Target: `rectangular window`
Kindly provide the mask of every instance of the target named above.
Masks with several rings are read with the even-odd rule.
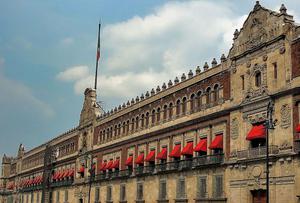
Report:
[[[277,79],[277,70],[278,72],[277,68],[277,64],[275,61],[273,64],[274,78],[275,79]]]
[[[58,190],[56,193],[56,203],[59,203],[59,196],[60,194]]]
[[[166,180],[160,180],[159,185],[159,200],[166,200],[167,198],[167,189]]]
[[[241,84],[242,89],[243,91],[245,87],[244,86],[245,82],[244,79],[244,75],[239,76],[241,77],[242,85]]]
[[[65,190],[64,195],[65,193],[64,200],[66,202],[68,202],[68,190]]]
[[[141,183],[137,183],[137,200],[143,200],[143,183],[139,182]]]
[[[222,197],[223,195],[223,176],[221,175],[215,175],[213,178],[213,197],[218,198],[218,197]]]
[[[95,189],[95,203],[99,202],[100,200],[100,189],[101,188],[97,187]]]
[[[34,195],[35,194],[31,193],[31,203],[34,203]]]
[[[120,200],[122,201],[126,201],[126,185],[125,184],[121,184],[120,187]]]
[[[185,179],[186,178],[182,177],[178,179],[177,184],[176,198],[179,199],[184,199],[186,198],[185,183]]]
[[[107,186],[107,192],[106,201],[112,201],[112,186]]]
[[[40,198],[39,193],[37,193],[36,202],[36,203],[40,203]]]
[[[206,198],[207,196],[207,181],[206,183],[207,179],[206,176],[201,176],[203,177],[198,177],[197,186],[197,198]]]

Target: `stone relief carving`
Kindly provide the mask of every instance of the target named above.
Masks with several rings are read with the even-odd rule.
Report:
[[[290,127],[291,123],[291,109],[289,105],[288,104],[284,104],[284,106],[283,104],[280,110],[280,116],[281,120],[280,124],[281,128],[286,128]]]
[[[231,138],[234,140],[238,138],[239,132],[239,124],[237,118],[233,118],[231,122]]]

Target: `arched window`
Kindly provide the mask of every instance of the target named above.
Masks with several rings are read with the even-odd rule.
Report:
[[[211,89],[209,86],[206,90],[206,102],[208,105],[211,101],[211,98],[210,100],[211,96]]]
[[[136,119],[132,118],[131,125],[131,131],[134,131],[134,128],[135,120]]]
[[[214,100],[216,103],[219,99],[219,86],[217,83],[214,87]]]
[[[157,122],[160,122],[160,108],[161,107],[157,108]]]
[[[136,121],[136,130],[138,130],[139,126],[139,116],[137,116],[136,119],[135,123]]]
[[[163,110],[163,120],[165,121],[167,118],[167,105],[164,105]]]
[[[149,125],[149,112],[147,112],[146,115],[146,121],[145,122],[147,128]]]
[[[117,135],[118,132],[117,129],[117,125],[115,125],[114,130],[114,137],[117,137],[118,133]]]
[[[103,140],[102,138],[103,142],[107,139],[105,139],[106,137],[105,138],[106,134],[105,130],[104,129],[103,132],[102,136]]]
[[[180,115],[180,103],[181,103],[179,99],[178,99],[176,103],[176,114],[177,116]]]
[[[145,120],[145,115],[143,114],[142,113],[141,120],[141,126],[143,129]]]
[[[114,138],[113,137],[113,127],[111,125],[110,130],[110,139]]]
[[[260,87],[261,85],[261,72],[259,71],[255,73],[255,85],[256,87]]]
[[[121,124],[119,122],[118,127],[118,136],[120,136],[121,132]]]
[[[194,112],[195,106],[195,94],[192,94],[190,97],[190,111],[193,112]]]
[[[152,119],[151,123],[154,124],[155,122],[155,110],[154,109],[152,110],[151,121]]]
[[[126,136],[129,132],[129,130],[130,122],[131,121],[127,120],[126,125]]]
[[[98,138],[100,144],[102,141],[102,131],[100,131],[99,136],[99,140]]]
[[[111,129],[107,128],[107,134],[106,137],[108,141],[110,137],[110,130]]]
[[[186,114],[187,106],[187,99],[185,96],[182,100],[182,114]]]
[[[200,109],[202,104],[202,93],[200,90],[197,94],[197,105],[198,109]]]
[[[126,129],[125,120],[122,125],[122,133],[125,134],[126,134],[126,130],[124,129]]]
[[[169,119],[172,119],[173,113],[173,103],[170,103],[169,106]]]

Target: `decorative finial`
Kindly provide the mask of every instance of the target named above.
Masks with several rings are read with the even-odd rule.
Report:
[[[280,13],[283,14],[287,14],[287,10],[284,4],[282,4],[280,8]]]
[[[122,105],[122,108],[125,108],[126,106],[124,102]]]
[[[169,80],[168,85],[168,87],[171,87],[173,84],[171,80]]]
[[[259,2],[260,1],[256,1],[256,3],[254,7],[254,10],[259,10],[257,9],[261,8],[261,6]]]
[[[142,93],[140,97],[141,100],[144,100],[144,94]]]
[[[139,102],[139,97],[137,96],[136,98],[136,102]]]
[[[221,59],[220,57],[221,62],[225,62],[226,60],[225,54],[222,54]]]
[[[186,79],[185,73],[183,73],[181,77],[181,81],[185,81]]]
[[[152,94],[150,95],[153,95],[155,94],[155,91],[153,87],[150,93]]]
[[[161,91],[160,86],[157,86],[156,91],[157,93]]]
[[[116,106],[114,109],[114,112],[117,112],[118,108]]]
[[[126,105],[129,106],[130,104],[129,100],[128,100]]]
[[[206,61],[203,67],[204,71],[208,70],[209,68],[209,66],[207,62]]]
[[[135,103],[134,98],[132,98],[131,103],[132,104],[134,104]]]
[[[163,83],[162,88],[162,90],[165,90],[167,88],[166,83]]]
[[[193,73],[191,69],[188,74],[188,77],[189,79],[193,77]]]
[[[121,110],[122,106],[121,108],[121,105],[119,105],[118,110]]]
[[[150,91],[147,91],[145,95],[147,99],[150,95],[149,92]]]
[[[196,73],[197,75],[201,73],[201,71],[200,66],[197,66],[196,71]]]
[[[179,80],[177,76],[174,81],[175,84],[179,83]]]
[[[215,58],[213,58],[212,63],[211,61],[212,67],[218,66],[216,65],[218,64]]]

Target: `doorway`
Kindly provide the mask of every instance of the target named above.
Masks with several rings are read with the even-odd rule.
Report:
[[[251,191],[253,199],[253,203],[266,203],[266,190],[253,190],[255,191]]]
[[[81,197],[79,200],[79,203],[83,203],[83,199]]]

